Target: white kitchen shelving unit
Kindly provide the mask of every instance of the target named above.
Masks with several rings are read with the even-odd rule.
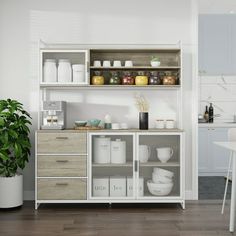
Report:
[[[154,130],[140,131],[136,130],[116,131],[88,131],[87,141],[88,143],[88,159],[87,163],[88,167],[87,186],[87,200],[44,200],[36,201],[36,205],[40,203],[91,203],[95,202],[106,203],[130,202],[151,203],[180,203],[185,209],[185,173],[184,148],[183,118],[182,109],[183,105],[182,92],[183,85],[182,72],[182,56],[181,43],[170,45],[69,45],[71,44],[62,45],[44,44],[39,51],[40,56],[39,77],[39,105],[38,128],[40,129],[42,120],[41,113],[41,107],[42,101],[49,100],[51,93],[58,92],[62,90],[74,90],[79,92],[83,90],[118,90],[136,90],[169,91],[175,98],[177,105],[176,109],[178,122],[177,129],[173,130]],[[163,70],[178,71],[179,75],[179,83],[175,85],[150,85],[146,86],[124,85],[104,85],[98,86],[90,84],[91,73],[96,70],[143,70],[147,71],[152,70]],[[152,68],[146,64],[135,66],[131,68],[102,68],[104,67],[97,68],[93,67],[92,63],[100,53],[105,53],[103,58],[110,57],[112,52],[116,52],[116,57],[119,58],[119,51],[126,53],[135,51],[135,53],[144,51],[146,53],[152,52],[159,53],[164,56],[165,53],[176,54],[178,63],[175,65],[167,65],[167,60],[165,65],[157,68]],[[132,154],[129,153],[129,161],[125,164],[98,164],[92,163],[92,137],[99,135],[108,135],[112,137],[125,137],[131,140],[132,146]],[[132,197],[118,198],[98,198],[92,196],[92,177],[95,170],[101,177],[105,169],[111,176],[114,170],[122,174],[126,173],[133,176],[133,183],[134,189]],[[84,63],[86,70],[86,75],[84,83],[77,84],[75,83],[46,83],[43,79],[43,63],[46,58],[51,59],[69,59],[73,64]],[[146,186],[146,181],[150,176],[150,172],[153,167],[159,167],[174,170],[176,178],[175,187],[169,196],[161,196],[163,197],[151,196],[148,192]],[[145,163],[139,163],[138,151],[138,145],[143,142],[149,143],[154,146],[159,143],[167,147],[169,138],[174,144],[178,153],[175,158],[166,163],[162,163],[152,156],[149,162]],[[138,177],[144,172],[145,182],[144,196],[140,197],[138,194]],[[37,169],[37,160],[36,162],[36,171]],[[162,139],[165,141],[163,144]],[[36,182],[38,177],[36,176]]]

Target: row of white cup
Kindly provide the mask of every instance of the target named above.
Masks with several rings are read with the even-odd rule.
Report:
[[[112,176],[110,177],[94,177],[93,180],[93,197],[132,197],[134,193],[132,192],[134,191],[133,184],[133,178],[129,176]],[[140,176],[139,181],[139,196],[143,196],[144,194],[144,178]]]
[[[101,61],[97,60],[95,60],[93,64],[94,67],[102,67],[100,66],[107,67],[111,67],[111,63],[112,65],[111,61],[108,60],[104,60],[102,64]],[[122,62],[119,60],[114,60],[113,63],[113,67],[122,67]],[[127,60],[126,62],[125,60],[124,66],[127,67],[131,67],[133,66],[133,62],[131,60]]]

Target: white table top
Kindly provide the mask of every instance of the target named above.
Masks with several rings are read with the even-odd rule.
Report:
[[[229,142],[215,142],[213,143],[219,146],[223,147],[232,151],[236,152],[236,142],[231,142],[227,141]]]

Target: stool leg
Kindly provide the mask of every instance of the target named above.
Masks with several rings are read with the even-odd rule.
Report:
[[[232,158],[232,154],[233,154],[231,150],[230,155],[230,156],[228,168],[227,176],[225,188],[223,202],[222,207],[221,214],[224,214],[224,209],[226,198],[228,185],[229,179],[230,170],[231,166]]]

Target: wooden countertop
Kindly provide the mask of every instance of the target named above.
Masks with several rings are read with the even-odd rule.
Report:
[[[178,132],[184,132],[184,130],[180,129],[150,129],[146,130],[134,129],[117,129],[119,130],[113,129],[108,129],[90,130],[76,130],[72,128],[71,129],[57,130],[37,130],[36,132],[52,133],[59,132],[72,132],[89,133],[93,133],[98,132],[98,133],[102,132],[106,133],[113,132],[119,132],[123,133],[128,132],[144,132],[142,133],[149,132],[165,132],[169,133]]]

